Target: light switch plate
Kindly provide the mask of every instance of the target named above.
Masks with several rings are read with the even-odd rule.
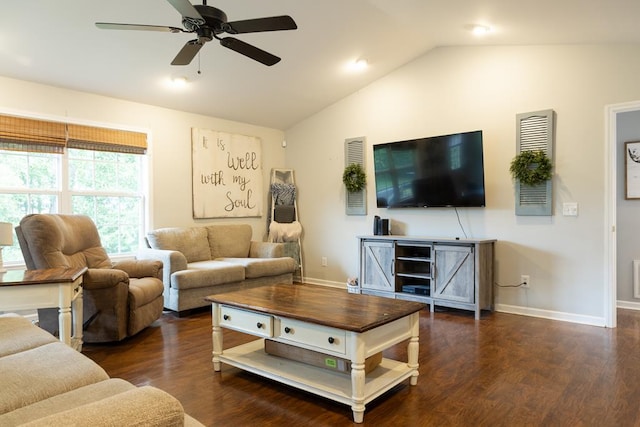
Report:
[[[578,216],[578,203],[572,202],[565,202],[567,203],[563,203],[563,216]]]

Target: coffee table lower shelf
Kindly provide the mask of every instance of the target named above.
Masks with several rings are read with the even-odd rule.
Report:
[[[224,350],[220,357],[221,362],[306,391],[348,405],[352,405],[352,393],[351,374],[335,372],[292,360],[268,354],[264,350],[264,340],[260,339],[239,346]],[[400,383],[404,380],[410,378],[415,371],[408,367],[407,363],[383,358],[379,366],[365,376],[364,404],[368,403]]]

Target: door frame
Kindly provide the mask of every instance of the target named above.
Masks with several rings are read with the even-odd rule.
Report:
[[[605,107],[605,171],[604,176],[605,182],[604,207],[605,205],[604,250],[605,281],[604,296],[604,314],[605,326],[613,328],[617,326],[617,227],[617,178],[618,174],[617,153],[617,114],[635,111],[640,111],[640,101],[634,101],[625,103],[609,105]]]

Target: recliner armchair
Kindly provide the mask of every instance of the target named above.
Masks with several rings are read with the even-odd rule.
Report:
[[[162,316],[163,304],[162,262],[158,260],[125,260],[112,263],[103,247],[96,227],[91,218],[83,215],[41,214],[32,214],[24,217],[16,228],[17,237],[28,269],[42,269],[58,267],[89,267],[83,278],[83,301],[84,341],[90,343],[118,341],[138,333]]]

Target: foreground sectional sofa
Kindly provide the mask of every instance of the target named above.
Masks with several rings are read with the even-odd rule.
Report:
[[[121,379],[111,379],[104,370],[90,359],[59,341],[52,335],[32,324],[28,319],[15,315],[1,315],[0,320],[0,426],[6,427],[23,425],[34,426],[89,426],[93,427],[122,426],[203,426],[199,422],[185,414],[179,401],[165,392],[151,386],[137,387]]]
[[[296,268],[296,264],[293,258],[284,256],[284,244],[278,243],[252,241],[252,227],[247,224],[218,224],[206,226],[162,228],[147,233],[148,248],[142,249],[138,255],[139,259],[155,259],[163,261],[164,307],[180,313],[208,305],[204,298],[209,295],[234,289],[252,287],[280,283],[293,283],[293,274]]]

